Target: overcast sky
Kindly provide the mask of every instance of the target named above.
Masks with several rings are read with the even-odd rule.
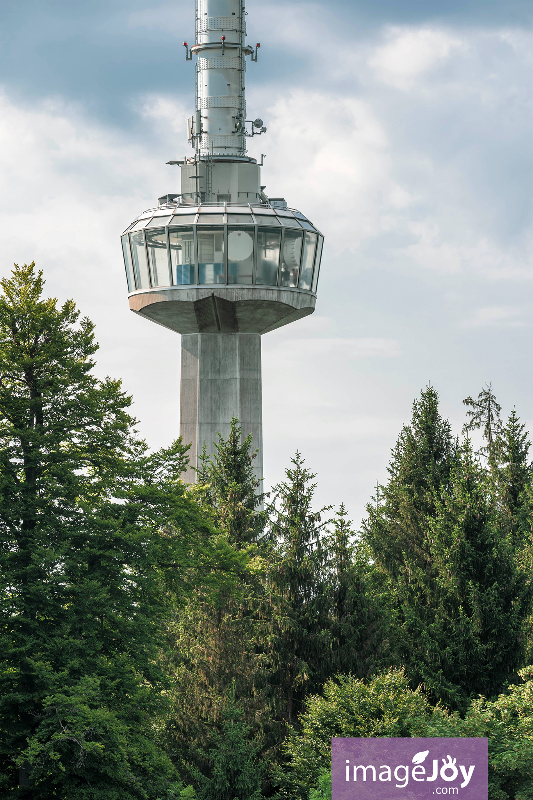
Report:
[[[315,315],[263,337],[265,476],[267,485],[279,480],[297,448],[317,475],[317,504],[345,502],[357,523],[377,481],[384,481],[391,449],[402,425],[410,419],[412,401],[429,381],[440,393],[443,411],[458,433],[465,418],[461,400],[491,381],[506,414],[514,407],[533,430],[532,321],[533,317],[531,88],[532,74],[531,3],[524,0],[333,0],[326,2],[248,0],[248,42],[262,42],[258,63],[247,64],[248,118],[262,117],[269,131],[249,148],[253,157],[266,153],[263,181],[270,196],[281,196],[308,215],[327,236]],[[0,0],[0,172],[1,274],[8,274],[13,262],[35,261],[45,272],[48,292],[62,300],[70,296],[97,325],[99,374],[121,378],[134,399],[139,428],[152,447],[166,444],[179,433],[179,336],[130,313],[119,242],[120,232],[161,194],[178,191],[178,171],[164,162],[189,153],[185,122],[194,104],[194,66],[184,58],[183,40],[194,41],[194,0]]]

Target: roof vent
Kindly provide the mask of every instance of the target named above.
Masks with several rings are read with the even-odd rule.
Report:
[[[287,201],[283,198],[269,198],[270,205],[274,208],[281,209],[287,209]]]

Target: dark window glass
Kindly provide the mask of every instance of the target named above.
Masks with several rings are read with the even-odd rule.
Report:
[[[180,225],[191,224],[195,222],[196,214],[188,215],[184,214],[185,215],[175,215],[169,224],[172,225]]]
[[[254,228],[242,229],[228,227],[228,283],[235,284],[252,284],[254,239]]]
[[[277,217],[272,216],[260,215],[256,215],[256,220],[258,224],[265,225],[280,226],[280,222]]]
[[[316,292],[319,275],[321,260],[323,244],[323,237],[319,235],[318,239],[318,243],[315,261],[312,289],[313,292]]]
[[[253,219],[251,214],[245,215],[247,214],[228,214],[228,224],[241,224],[246,223],[253,224]]]
[[[223,214],[200,214],[198,218],[198,224],[212,224],[214,223],[219,224],[223,224],[224,220]]]
[[[198,256],[199,284],[225,284],[224,247],[224,228],[219,228],[203,229],[197,228]]]
[[[128,292],[131,292],[135,291],[135,285],[133,277],[133,271],[128,237],[129,236],[125,235],[121,237],[124,261],[126,273],[128,289]]]
[[[301,265],[299,286],[301,289],[310,290],[312,285],[313,268],[316,246],[316,242],[317,238],[316,234],[306,231],[304,234],[304,245]]]
[[[160,228],[158,229],[148,229],[145,233],[149,264],[152,281],[152,286],[170,286],[170,281],[166,237],[166,228]]]
[[[300,228],[300,224],[299,221],[294,218],[284,217],[280,217],[278,218],[282,225],[283,225],[287,227]]]
[[[146,289],[150,288],[149,276],[144,241],[143,231],[139,231],[130,234],[131,248],[136,289]]]
[[[170,214],[167,216],[157,216],[153,217],[146,227],[149,228],[153,227],[166,225],[170,219],[171,215]]]
[[[313,231],[315,230],[314,226],[309,223],[308,221],[300,220],[300,224],[304,229]]]
[[[186,285],[195,283],[194,268],[195,264],[194,253],[194,235],[192,227],[185,227],[178,229],[169,229],[169,240],[171,261],[172,281],[173,285]]]
[[[297,287],[301,253],[302,249],[302,232],[290,230],[285,230],[282,252],[280,278],[280,286],[291,287]]]
[[[264,285],[277,286],[277,281],[280,251],[281,234],[281,230],[263,229],[259,227],[257,237],[257,257],[256,284]]]

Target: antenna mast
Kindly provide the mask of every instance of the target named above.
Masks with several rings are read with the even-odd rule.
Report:
[[[261,120],[257,119],[250,123],[251,129],[247,132],[245,89],[246,56],[250,55],[256,62],[259,43],[254,48],[245,44],[246,29],[245,18],[246,14],[243,0],[196,0],[196,42],[191,48],[185,41],[187,59],[198,56],[196,67],[196,113],[188,122],[189,140],[195,149],[196,154],[201,160],[215,156],[251,160],[246,158],[246,136],[252,136],[266,131]]]

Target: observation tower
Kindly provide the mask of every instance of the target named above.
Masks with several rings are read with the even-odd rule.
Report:
[[[196,0],[196,43],[191,46],[184,42],[186,60],[196,59],[196,108],[188,123],[188,135],[194,154],[167,164],[180,166],[180,191],[159,197],[158,205],[141,213],[121,236],[131,311],[181,334],[181,369],[180,432],[185,443],[191,443],[191,466],[184,480],[194,483],[198,456],[205,444],[208,454],[213,453],[218,433],[227,438],[232,417],[238,417],[244,435],[252,434],[254,448],[259,450],[253,466],[258,478],[263,478],[261,351],[262,335],[311,314],[315,307],[323,238],[316,226],[300,211],[287,207],[285,199],[268,197],[261,183],[261,163],[247,155],[247,139],[266,133],[262,119],[247,120],[245,97],[246,57],[256,63],[260,45],[247,46],[244,0]]]

